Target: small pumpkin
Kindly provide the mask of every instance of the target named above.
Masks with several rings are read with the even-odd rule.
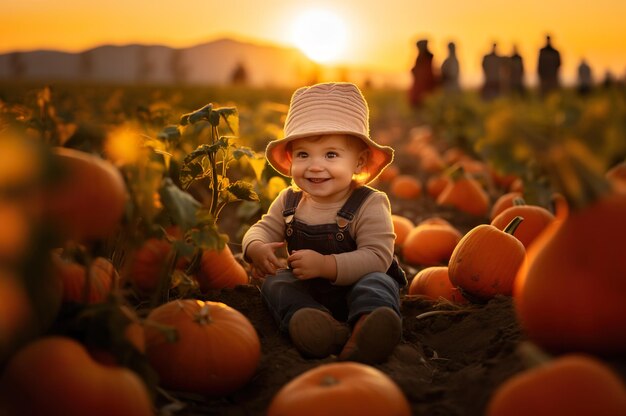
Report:
[[[390,188],[390,194],[400,199],[406,200],[417,199],[422,195],[422,189],[423,187],[421,181],[412,175],[402,174],[397,176],[391,181]]]
[[[89,265],[88,269],[83,265],[68,259],[63,258],[59,252],[55,251],[52,256],[54,266],[61,279],[63,287],[63,301],[95,304],[93,303],[103,302],[113,289],[119,280],[119,276],[117,271],[111,261],[102,257],[96,257]]]
[[[506,295],[512,295],[516,274],[525,257],[526,251],[523,245],[513,234],[523,219],[517,216],[503,231],[491,225],[485,224],[478,225],[465,234],[454,249],[449,262],[449,274],[452,284],[458,287],[468,294],[482,300],[487,300],[499,294]]]
[[[148,238],[143,243],[136,251],[130,255],[129,261],[125,269],[125,279],[131,282],[134,288],[143,293],[153,293],[157,288],[162,274],[168,271],[169,266],[168,261],[173,249],[173,244],[166,239],[154,238]],[[189,263],[187,259],[179,256],[174,269],[183,270]]]
[[[240,388],[248,382],[255,373],[261,357],[260,341],[255,329],[250,322],[243,314],[223,303],[188,299],[171,301],[161,305],[150,312],[144,324],[146,348],[146,354],[151,365],[159,376],[160,382],[165,388],[213,396],[226,395]],[[176,335],[167,339],[166,327],[173,329]]]
[[[335,416],[342,416],[351,414],[363,416],[376,416],[383,415],[406,416],[411,415],[411,410],[408,400],[402,391],[392,379],[381,371],[371,366],[355,362],[336,362],[317,366],[301,374],[282,387],[272,399],[267,412],[267,416],[312,416],[316,415]]]
[[[421,295],[433,300],[437,300],[442,298],[455,303],[462,304],[469,302],[462,294],[450,281],[447,266],[432,266],[420,270],[413,278],[408,290],[408,295]]]
[[[242,265],[234,256],[228,245],[225,245],[222,250],[212,249],[206,249],[202,252],[200,267],[195,277],[202,292],[206,292],[210,290],[228,288],[232,288],[239,285],[245,285],[249,283],[249,277],[246,270]]]
[[[414,222],[408,218],[402,215],[392,214],[391,219],[392,217],[393,228],[396,235],[395,244],[397,248],[403,245],[406,238],[409,233],[415,226]]]
[[[0,380],[0,413],[12,415],[32,415],[55,414],[67,416],[79,416],[86,415],[99,416],[122,415],[153,416],[152,400],[145,385],[138,375],[127,368],[123,367],[101,365],[90,357],[83,345],[70,338],[58,336],[51,336],[37,339],[16,352],[8,362]]]
[[[462,212],[477,216],[487,216],[490,208],[490,202],[488,194],[481,184],[475,179],[466,173],[464,169],[461,165],[457,165],[449,172],[451,180],[436,199],[436,203],[441,206],[451,206]]]
[[[542,365],[528,369],[509,378],[497,388],[487,404],[486,416],[524,416],[528,415],[541,416],[563,415],[578,416],[617,416],[626,414],[626,387],[622,379],[606,364],[593,356],[578,354],[569,354],[557,358]]]
[[[446,187],[450,181],[450,179],[448,176],[441,174],[436,174],[438,175],[433,175],[429,177],[426,181],[426,191],[428,195],[432,198],[436,200],[437,198]]]
[[[513,192],[507,192],[501,195],[496,199],[491,208],[489,216],[490,220],[492,220],[499,214],[506,209],[513,206],[515,198],[523,198],[522,192],[515,191]]]
[[[525,219],[517,228],[515,232],[515,237],[521,241],[525,248],[528,248],[532,242],[536,239],[556,217],[546,208],[536,205],[532,205],[526,204],[523,198],[515,198],[511,207],[507,208],[497,215],[491,222],[492,225],[503,231],[513,218],[519,216]]]
[[[402,248],[402,255],[405,262],[414,265],[433,266],[445,263],[449,260],[452,253],[457,244],[462,239],[462,234],[454,227],[449,225],[437,224],[432,223],[430,224],[419,224],[409,232]]]

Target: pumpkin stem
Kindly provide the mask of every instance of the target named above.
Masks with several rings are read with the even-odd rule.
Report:
[[[321,386],[328,387],[338,384],[339,384],[339,380],[335,377],[333,375],[329,375],[327,374],[321,379],[320,384]]]
[[[553,357],[535,344],[527,341],[520,344],[517,349],[518,354],[521,355],[522,359],[527,367],[531,368],[540,366],[545,364],[551,361]]]
[[[515,216],[509,223],[505,228],[503,231],[508,234],[514,235],[514,233],[518,227],[524,219],[524,218],[520,216]]]
[[[204,304],[200,310],[194,317],[194,322],[196,322],[202,325],[206,325],[212,322],[212,320],[209,309],[209,305],[208,303],[204,303]]]
[[[447,172],[447,176],[453,181],[455,182],[464,177],[465,175],[465,171],[462,165],[458,163],[449,168]]]
[[[526,205],[524,198],[520,197],[515,197],[512,202],[513,206],[521,206]]]

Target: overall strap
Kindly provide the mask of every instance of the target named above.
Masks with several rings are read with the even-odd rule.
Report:
[[[348,199],[337,214],[337,223],[342,230],[354,219],[356,213],[365,199],[372,193],[374,192],[374,189],[366,186],[362,186],[354,190]]]
[[[288,224],[292,221],[297,207],[302,197],[302,191],[293,192],[293,189],[288,189],[286,198],[285,205],[283,212],[283,216]]]

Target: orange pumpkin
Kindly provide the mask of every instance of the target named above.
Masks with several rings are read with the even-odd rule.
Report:
[[[394,232],[396,235],[395,243],[396,247],[402,246],[406,238],[409,233],[415,226],[412,220],[404,216],[392,214],[392,220]]]
[[[462,239],[462,233],[452,226],[439,224],[420,224],[409,232],[402,248],[402,254],[404,261],[410,264],[415,265],[433,266],[445,263],[449,260],[452,253],[457,244]]]
[[[429,177],[426,182],[426,191],[428,195],[432,198],[436,200],[437,198],[446,187],[450,181],[450,179],[447,175],[434,175]]]
[[[173,244],[164,239],[154,238],[148,238],[131,256],[127,266],[125,268],[125,277],[140,293],[153,293],[157,288],[162,274],[168,271],[169,264],[167,263],[170,255],[173,249]],[[183,270],[188,264],[188,260],[180,256],[175,267],[176,269]]]
[[[621,193],[626,193],[626,161],[613,165],[605,174],[606,179],[607,179],[615,191]]]
[[[24,328],[31,325],[34,318],[34,315],[30,300],[20,279],[11,271],[0,268],[0,361],[2,361],[9,352],[17,343],[25,332]]]
[[[400,416],[408,416],[412,414],[408,400],[402,391],[390,377],[374,367],[354,362],[338,362],[319,365],[297,376],[280,389],[273,398],[267,412],[267,416],[311,416],[315,415],[336,416],[352,415],[369,416],[389,415]]]
[[[543,207],[536,205],[531,205],[525,204],[523,199],[519,198],[514,200],[514,205],[506,209],[496,216],[491,222],[492,225],[503,231],[513,218],[520,216],[525,220],[520,224],[515,232],[515,237],[520,240],[527,250],[530,245],[549,224],[556,218],[550,211]]]
[[[571,210],[564,219],[553,222],[529,249],[527,259],[520,269],[516,286],[515,305],[520,324],[530,339],[547,349],[561,351],[578,351],[622,354],[626,349],[626,302],[626,263],[623,259],[625,253],[623,240],[626,233],[626,194],[605,194],[585,207]]]
[[[408,295],[423,295],[433,300],[437,300],[441,298],[448,300],[452,302],[461,304],[469,302],[461,293],[458,288],[454,287],[450,281],[447,266],[434,266],[422,269],[416,274],[412,280],[408,290]]]
[[[517,198],[523,198],[522,192],[508,192],[501,195],[496,199],[491,208],[489,217],[491,221],[499,214],[506,209],[511,207],[515,204],[513,201]]]
[[[400,174],[400,170],[397,166],[392,164],[392,165],[387,166],[380,174],[377,178],[379,181],[384,182],[391,182],[394,178]]]
[[[227,244],[221,251],[205,249],[202,254],[200,268],[195,277],[199,285],[200,291],[205,292],[215,289],[232,288],[239,285],[245,285],[249,283],[249,277],[244,267],[235,258]]]
[[[119,275],[111,261],[102,257],[96,257],[89,266],[89,273],[86,272],[87,268],[80,264],[64,258],[57,252],[52,252],[53,263],[61,279],[63,287],[63,300],[66,301],[84,303],[94,303],[103,302],[115,286],[119,279]],[[87,284],[89,289],[87,294],[87,288]]]
[[[601,361],[594,357],[580,354],[572,354],[559,357],[543,365],[526,370],[511,377],[497,388],[488,403],[486,416],[524,416],[528,415],[539,416],[567,415],[572,416],[620,416],[626,414],[626,386],[618,374]]]
[[[407,200],[412,199],[416,199],[420,197],[422,193],[422,184],[419,179],[411,175],[401,174],[403,175],[399,175],[393,179],[390,185],[390,194],[398,198]]]
[[[146,320],[145,327],[146,354],[150,363],[159,376],[160,382],[164,387],[175,390],[210,395],[226,395],[238,389],[247,383],[254,374],[259,363],[261,354],[260,342],[255,329],[247,318],[241,313],[225,304],[217,302],[205,302],[198,300],[186,299],[170,301],[152,310]],[[162,327],[170,327],[176,331],[176,336],[169,340]]]
[[[96,416],[125,415],[150,416],[154,415],[151,398],[146,387],[137,374],[124,367],[114,367],[101,365],[91,358],[84,347],[73,339],[57,336],[51,336],[37,339],[19,350],[8,362],[0,380],[0,413],[12,415],[32,415],[55,414],[67,416],[78,416],[89,415]]]
[[[127,198],[125,182],[119,170],[109,162],[91,154],[69,148],[55,147],[53,153],[61,170],[62,178],[50,188],[47,198],[47,208],[51,221],[64,237],[81,241],[106,238],[118,227],[124,214]]]
[[[456,166],[450,173],[451,180],[436,199],[436,203],[441,206],[451,206],[462,212],[477,216],[488,216],[490,205],[489,197],[486,191],[478,181],[467,174],[461,166]]]
[[[498,294],[511,295],[516,275],[519,268],[524,260],[526,252],[523,245],[513,234],[516,228],[522,220],[521,217],[516,217],[503,231],[491,225],[483,224],[477,226],[470,230],[459,242],[452,253],[449,263],[449,274],[452,284],[460,288],[468,294],[483,300],[489,299]]]

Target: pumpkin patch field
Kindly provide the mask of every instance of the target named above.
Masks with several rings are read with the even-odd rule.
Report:
[[[401,291],[402,339],[386,362],[374,365],[303,357],[278,328],[260,294],[260,284],[241,254],[242,236],[289,182],[266,163],[263,153],[267,142],[281,137],[291,91],[271,88],[62,85],[13,84],[0,86],[0,415],[394,415],[493,416],[521,414],[626,416],[626,180],[626,91],[617,87],[581,97],[567,89],[548,97],[503,98],[484,103],[473,90],[453,96],[435,93],[418,109],[409,108],[404,90],[363,89],[371,110],[371,137],[396,149],[392,165],[371,184],[389,196],[396,236],[395,254],[409,281]]]

